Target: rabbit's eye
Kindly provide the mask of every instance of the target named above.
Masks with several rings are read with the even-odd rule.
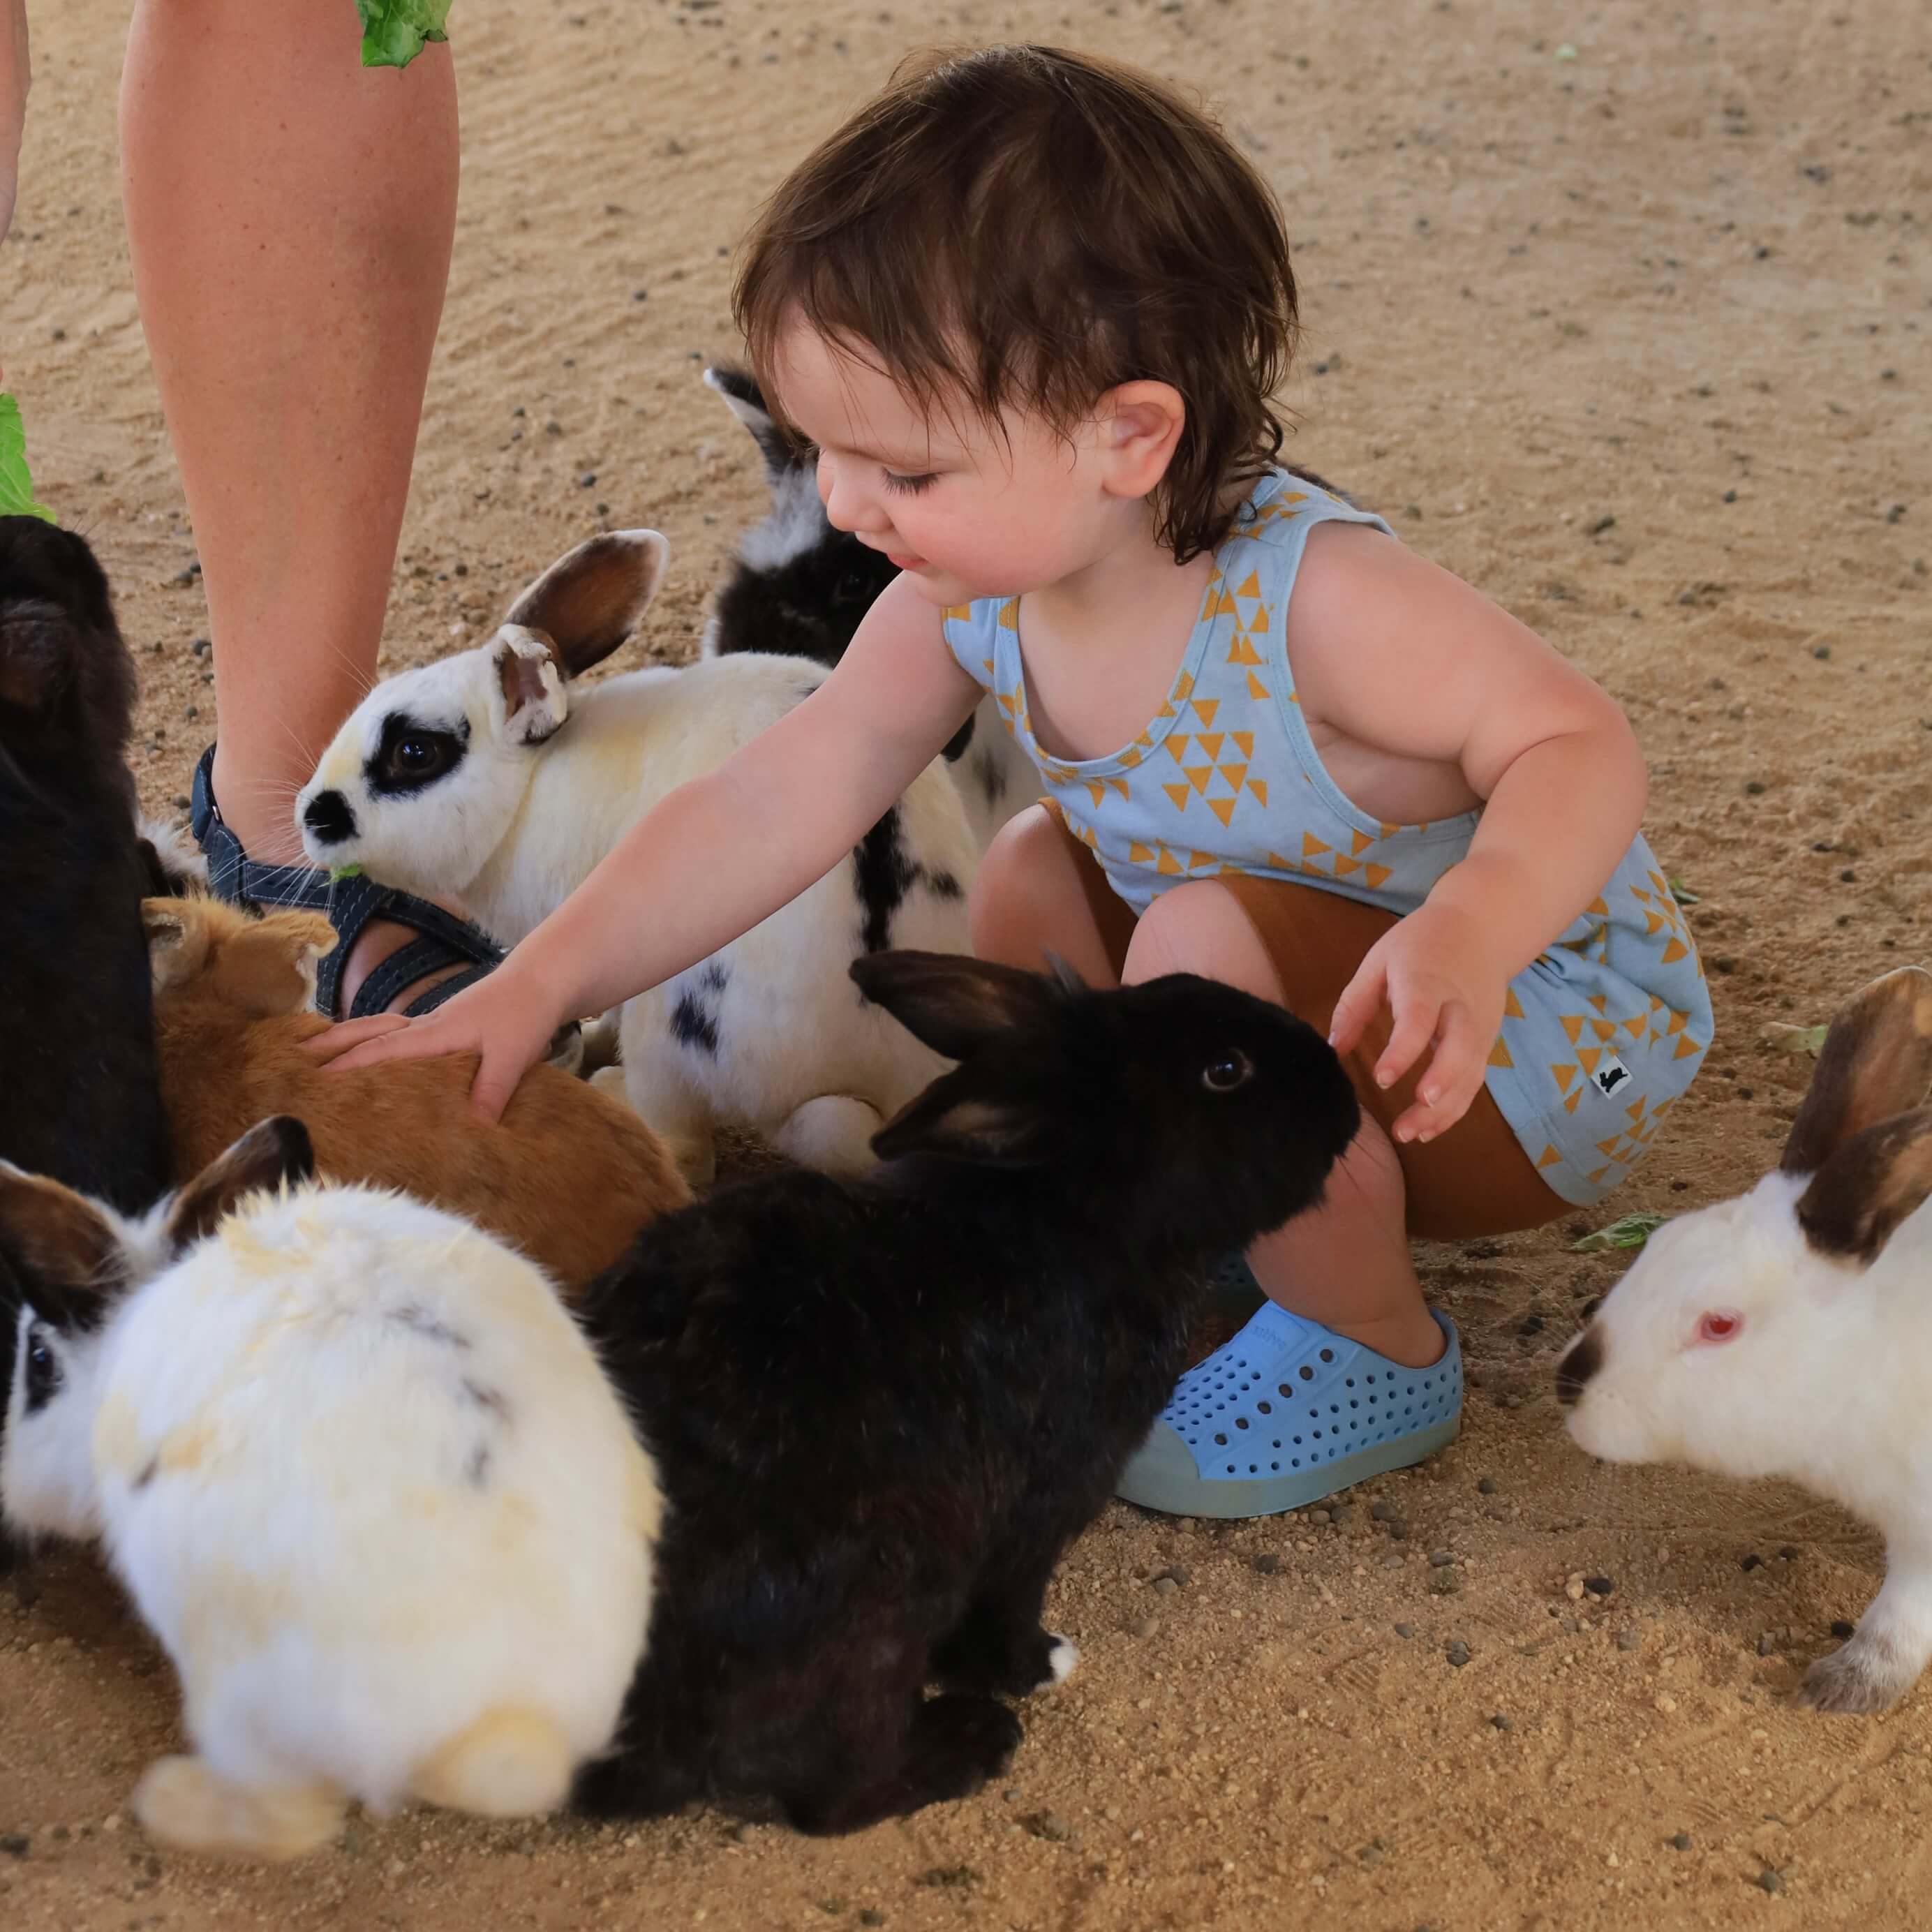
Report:
[[[1202,1071],[1202,1082],[1210,1090],[1223,1094],[1240,1087],[1252,1077],[1254,1068],[1247,1055],[1239,1049],[1232,1049],[1211,1060]]]
[[[844,573],[834,593],[835,601],[844,604],[852,604],[869,601],[874,592],[874,585],[865,572],[856,568]]]
[[[1700,1318],[1696,1336],[1700,1342],[1713,1343],[1725,1342],[1734,1338],[1743,1325],[1743,1316],[1733,1310],[1708,1310]]]
[[[418,773],[428,769],[436,762],[438,754],[437,748],[433,741],[422,738],[406,738],[400,741],[395,748],[394,755],[397,764],[404,770]]]
[[[30,1331],[26,1352],[25,1394],[26,1409],[29,1413],[44,1406],[61,1386],[62,1374],[58,1358],[44,1334],[38,1329]]]

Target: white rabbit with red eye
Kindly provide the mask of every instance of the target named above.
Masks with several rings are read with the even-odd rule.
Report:
[[[256,1126],[187,1187],[132,1223],[64,1187],[0,1162],[0,1256],[24,1298],[0,1473],[0,1508],[27,1533],[102,1538],[110,1564],[178,1670],[191,1754],[156,1760],[136,1788],[133,1810],[154,1839],[187,1850],[262,1858],[298,1856],[332,1838],[352,1797],[379,1811],[412,1799],[492,1816],[539,1814],[562,1802],[578,1766],[609,1745],[648,1625],[661,1502],[654,1466],[586,1342],[536,1267],[460,1219],[397,1193],[313,1182],[307,1132],[284,1116]]]
[[[1557,1388],[1572,1437],[1588,1452],[1612,1462],[1676,1462],[1741,1479],[1784,1478],[1833,1499],[1883,1532],[1888,1550],[1886,1580],[1850,1641],[1811,1664],[1799,1700],[1830,1712],[1876,1712],[1904,1697],[1932,1659],[1932,1214],[1918,1211],[1932,1190],[1932,1108],[1922,1105],[1932,1080],[1932,974],[1907,967],[1863,988],[1832,1024],[1778,1167],[1746,1194],[1664,1225],[1558,1366]]]

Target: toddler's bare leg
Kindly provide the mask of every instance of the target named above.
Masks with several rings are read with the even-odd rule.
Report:
[[[975,955],[980,958],[1042,971],[1052,952],[1073,967],[1090,986],[1112,986],[1119,983],[1115,950],[1124,952],[1132,916],[1125,905],[1117,902],[1118,932],[1103,933],[1076,854],[1057,818],[1043,806],[1034,806],[1016,815],[996,836],[980,863],[969,901],[970,931]]]
[[[1393,1146],[1379,1126],[1365,1117],[1361,1130],[1331,1175],[1324,1204],[1256,1242],[1247,1258],[1259,1283],[1281,1305],[1409,1366],[1424,1366],[1441,1357],[1444,1337],[1428,1312],[1410,1255],[1406,1226],[1404,1181]],[[1137,925],[1122,978],[1130,984],[1184,970],[1217,980],[1280,1004],[1286,1004],[1277,972],[1258,934],[1232,894],[1214,880],[1197,880],[1175,887],[1155,902]]]

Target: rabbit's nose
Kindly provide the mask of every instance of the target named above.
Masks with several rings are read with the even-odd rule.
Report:
[[[1586,1384],[1600,1370],[1604,1354],[1600,1330],[1593,1324],[1576,1340],[1559,1362],[1556,1372],[1556,1390],[1560,1402],[1572,1406],[1580,1400]]]
[[[332,790],[321,792],[310,800],[303,813],[304,825],[318,842],[327,845],[343,842],[354,837],[357,830],[354,814],[340,792]]]

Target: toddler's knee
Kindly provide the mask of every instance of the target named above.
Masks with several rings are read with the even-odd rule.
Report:
[[[1157,898],[1138,920],[1129,957],[1126,980],[1139,982],[1174,973],[1190,973],[1235,986],[1279,1003],[1282,998],[1278,974],[1258,932],[1233,895],[1214,880],[1199,880],[1178,885]]]
[[[1016,927],[1033,929],[1047,901],[1055,896],[1052,878],[1054,862],[1060,858],[1061,836],[1058,824],[1044,806],[1036,805],[1022,811],[1000,830],[980,860],[968,902],[970,941],[977,957],[994,958],[1006,957],[1008,940]]]

